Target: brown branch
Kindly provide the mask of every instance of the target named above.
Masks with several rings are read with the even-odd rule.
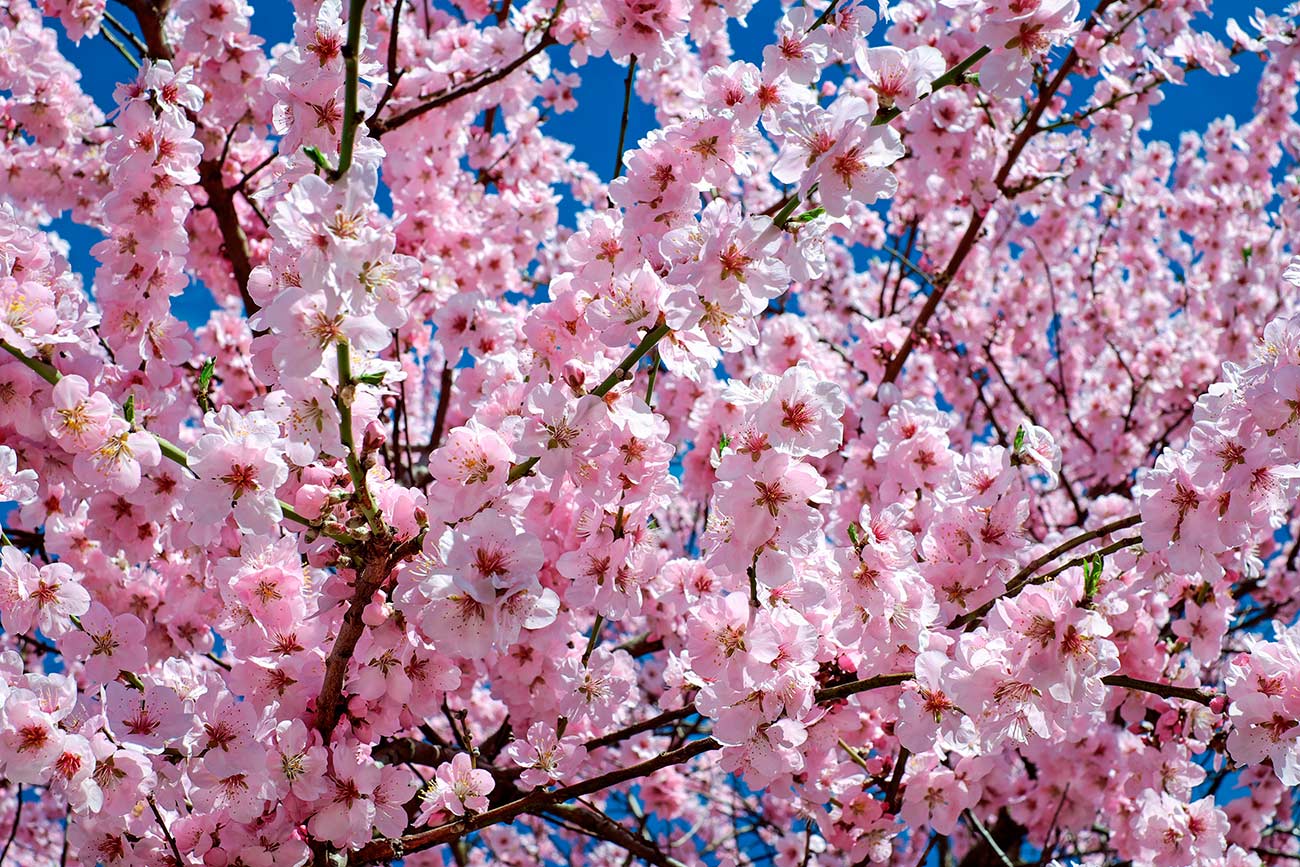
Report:
[[[563,804],[555,804],[544,808],[538,813],[553,815],[599,839],[607,840],[625,849],[629,854],[657,867],[685,867],[681,862],[665,854],[650,841],[629,831],[626,827],[600,812],[586,807]]]
[[[441,444],[445,427],[446,418],[453,389],[454,369],[449,362],[444,365],[440,379],[440,387],[429,451],[436,450]]]
[[[651,638],[649,633],[645,633],[628,639],[617,645],[615,649],[624,651],[634,658],[659,652],[664,650],[664,643],[662,638]]]
[[[389,40],[386,56],[387,82],[385,90],[372,113],[368,123],[374,123],[393,95],[401,78],[405,73],[404,69],[397,69],[398,39],[403,0],[395,0],[393,13],[390,21]]]
[[[1030,578],[1040,569],[1062,555],[1090,541],[1133,526],[1141,522],[1141,515],[1130,515],[1068,539],[1026,565],[1007,582],[1006,589],[1000,598],[1014,596],[1029,583]],[[960,616],[947,625],[949,629],[959,629],[984,617],[995,606],[996,599]]]
[[[900,746],[900,750],[885,794],[886,808],[890,813],[896,813],[899,807],[898,798],[901,782],[910,754],[909,749]]]
[[[347,669],[359,640],[365,629],[363,613],[377,590],[381,588],[394,567],[419,549],[419,536],[390,549],[391,539],[379,536],[357,552],[360,564],[355,573],[355,588],[342,624],[326,661],[325,672],[316,702],[316,727],[326,745],[330,743],[332,733],[342,714],[343,705],[342,694]]]
[[[16,801],[14,821],[8,838],[2,850],[0,850],[0,865],[2,865],[16,837],[20,825],[24,802],[22,798],[23,786],[19,784],[16,790]]]
[[[182,867],[186,862],[182,856],[175,838],[171,831],[168,827],[153,795],[151,794],[146,798],[150,808],[174,857],[177,867]],[[0,861],[4,860],[0,855]]]
[[[814,696],[817,703],[826,703],[840,700],[861,692],[900,685],[916,677],[912,671],[880,675],[817,690]]]
[[[222,251],[230,265],[245,309],[245,315],[250,317],[260,309],[249,294],[248,283],[252,268],[248,243],[234,204],[235,188],[227,189],[222,180],[224,158],[214,160],[205,159],[199,164],[200,186],[208,196],[208,205],[213,211],[222,240]],[[172,60],[173,53],[166,39],[164,28],[164,22],[171,0],[160,0],[154,4],[146,0],[122,0],[135,16],[140,27],[150,58],[158,60]],[[187,109],[187,115],[195,126],[199,126],[199,117]]]
[[[540,789],[506,804],[426,831],[410,834],[398,839],[372,841],[354,854],[351,863],[357,865],[390,861],[412,853],[457,840],[470,833],[503,822],[507,822],[524,813],[532,813],[651,774],[661,769],[683,763],[701,754],[719,749],[722,745],[711,737],[703,737],[686,743],[643,762],[548,792]],[[818,690],[814,699],[820,703],[834,702],[864,691],[898,685],[914,678],[912,671],[870,677]],[[624,736],[632,729],[647,730],[674,718],[682,718],[696,712],[693,705],[677,711],[671,711],[623,730],[588,742],[588,747],[599,741],[611,742]]]
[[[974,211],[966,230],[943,271],[936,279],[932,290],[899,349],[890,360],[882,382],[894,382],[900,374],[906,360],[920,338],[951,283],[960,271],[965,259],[973,249],[988,212]],[[1026,117],[1024,126],[1013,142],[1003,163],[994,179],[994,185],[1008,198],[1013,198],[1016,192],[1007,188],[1007,181],[1013,168],[1027,144],[1040,130],[1039,121],[1063,83],[1079,60],[1077,48],[1073,46],[1051,81],[1039,92],[1036,102]],[[1087,31],[1114,0],[1101,0],[1083,29]]]
[[[589,752],[606,746],[618,743],[643,732],[651,731],[664,725],[682,720],[698,712],[695,706],[691,704],[679,709],[665,711],[659,714],[610,733],[589,740],[583,745]]]
[[[624,147],[630,112],[631,99],[637,63],[637,57],[633,54],[630,58],[625,84],[624,100],[617,144],[616,160],[612,180],[616,180],[621,176],[624,166]]]
[[[397,840],[377,840],[367,844],[357,851],[349,861],[355,865],[385,862],[456,840],[470,833],[503,822],[511,821],[523,813],[531,813],[626,782],[646,776],[664,768],[680,764],[706,752],[720,748],[721,744],[709,737],[692,741],[677,749],[665,752],[651,759],[549,792],[539,790],[507,804],[425,831],[407,835]]]
[[[480,76],[463,86],[445,91],[412,108],[386,119],[375,119],[370,128],[370,135],[377,139],[397,128],[433,110],[444,106],[480,90],[505,78],[549,47],[557,43],[550,31],[563,7],[563,0],[553,10],[540,40],[518,58],[496,72]]]
[[[1208,707],[1215,697],[1215,693],[1196,688],[1179,686],[1143,680],[1123,675],[1116,674],[1103,677],[1102,681],[1105,685],[1147,693],[1168,699],[1180,699],[1196,702]]]

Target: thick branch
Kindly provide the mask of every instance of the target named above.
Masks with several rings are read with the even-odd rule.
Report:
[[[249,294],[248,283],[252,268],[247,238],[234,205],[234,197],[238,188],[225,188],[222,178],[224,159],[224,153],[218,160],[205,159],[199,164],[200,185],[207,195],[209,204],[216,219],[222,239],[222,250],[230,265],[245,308],[245,315],[250,317],[260,309]],[[164,23],[171,0],[150,3],[146,0],[123,0],[124,4],[131,10],[140,26],[149,57],[156,60],[172,60],[173,53],[166,39]],[[200,119],[193,112],[187,111],[187,115],[197,128]]]
[[[511,821],[524,813],[534,812],[617,785],[649,775],[661,769],[685,762],[699,755],[719,748],[721,744],[711,738],[706,737],[688,743],[677,749],[668,751],[654,758],[549,792],[539,790],[502,806],[422,832],[408,835],[398,840],[378,840],[365,845],[352,856],[350,863],[357,865],[384,862],[456,840],[470,833],[499,823]]]
[[[359,555],[363,565],[356,572],[354,591],[333,646],[327,659],[321,689],[316,702],[316,727],[326,745],[330,743],[332,733],[342,714],[343,706],[342,694],[346,673],[357,644],[366,627],[363,618],[363,613],[377,590],[381,588],[395,564],[400,561],[398,554],[390,554],[387,549],[388,543],[386,539],[372,544]]]
[[[368,844],[355,853],[351,863],[357,865],[387,861],[458,839],[472,832],[503,822],[507,822],[524,813],[535,813],[561,803],[652,774],[660,769],[680,764],[706,752],[719,749],[722,745],[711,737],[696,739],[649,760],[552,791],[538,790],[514,801],[481,813],[425,831],[407,835],[398,840],[378,840]],[[910,671],[867,678],[816,691],[815,698],[820,703],[833,702],[864,691],[898,685],[915,677]],[[631,729],[646,730],[696,712],[693,705],[677,711],[671,711],[618,732],[589,742],[589,750],[623,738]]]

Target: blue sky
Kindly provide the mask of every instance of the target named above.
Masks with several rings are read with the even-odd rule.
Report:
[[[598,58],[575,70],[569,66],[566,51],[552,48],[552,58],[559,69],[578,72],[583,81],[577,92],[578,109],[566,114],[553,116],[546,126],[548,134],[574,145],[576,158],[587,163],[604,178],[611,171],[615,158],[625,70],[606,57]],[[1165,88],[1166,100],[1152,110],[1153,127],[1147,135],[1176,144],[1180,133],[1189,129],[1202,130],[1214,118],[1229,114],[1244,122],[1250,115],[1262,62],[1252,54],[1239,57],[1240,72],[1229,78],[1216,78],[1203,72],[1193,73],[1188,86]],[[61,46],[67,57],[83,71],[82,86],[106,112],[112,108],[112,94],[117,82],[133,78],[133,70],[107,41],[99,36],[74,44],[61,36]],[[773,0],[761,0],[749,14],[747,28],[731,22],[732,42],[738,58],[758,62],[782,7]],[[271,45],[292,39],[292,5],[284,2],[263,2],[254,5],[253,30]],[[100,236],[97,231],[60,219],[53,227],[70,243],[70,262],[90,287],[96,263],[87,251]],[[206,289],[196,284],[173,304],[177,315],[195,325],[203,323],[213,305]],[[629,148],[655,124],[652,110],[634,97],[627,138]],[[1229,15],[1235,13],[1243,25],[1256,4],[1229,0],[1220,0],[1218,17],[1202,24],[1220,35]],[[1265,11],[1274,12],[1283,5],[1281,0],[1258,3]],[[113,9],[125,23],[132,19],[118,4]],[[571,216],[571,206],[561,212]]]

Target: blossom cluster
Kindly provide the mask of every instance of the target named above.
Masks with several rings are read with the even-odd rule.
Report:
[[[1300,595],[1300,182],[1290,173],[1300,155],[1300,7],[1207,29],[1209,3],[1130,0],[824,0],[803,4],[669,0],[295,0],[291,41],[268,46],[244,0],[11,0],[0,12],[0,859],[27,865],[249,865],[558,863],[834,867],[872,863],[1077,863],[1172,867],[1258,867],[1300,857]],[[1152,110],[1170,88],[1236,74],[1242,54],[1259,57],[1256,105],[1168,143]],[[612,174],[594,169],[555,133],[557,116],[589,108],[581,80],[614,68],[627,78]],[[115,48],[113,102],[97,106],[59,37]],[[58,220],[99,231],[92,281],[73,271]],[[746,52],[730,25],[775,20],[759,51]],[[624,136],[638,112],[655,124],[629,148]],[[198,295],[214,306],[199,324],[189,314]]]

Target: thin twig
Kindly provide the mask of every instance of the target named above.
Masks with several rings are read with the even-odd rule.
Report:
[[[633,85],[637,64],[637,58],[634,53],[630,58],[625,84],[624,100],[618,138],[615,168],[612,175],[612,179],[617,179],[621,176],[624,165],[624,155],[625,139],[629,121],[630,107]]]
[[[19,828],[24,803],[22,798],[23,788],[22,784],[18,784],[16,792],[16,803],[14,819],[10,834],[2,850],[0,850],[0,867],[2,867],[9,851],[16,837]]]

